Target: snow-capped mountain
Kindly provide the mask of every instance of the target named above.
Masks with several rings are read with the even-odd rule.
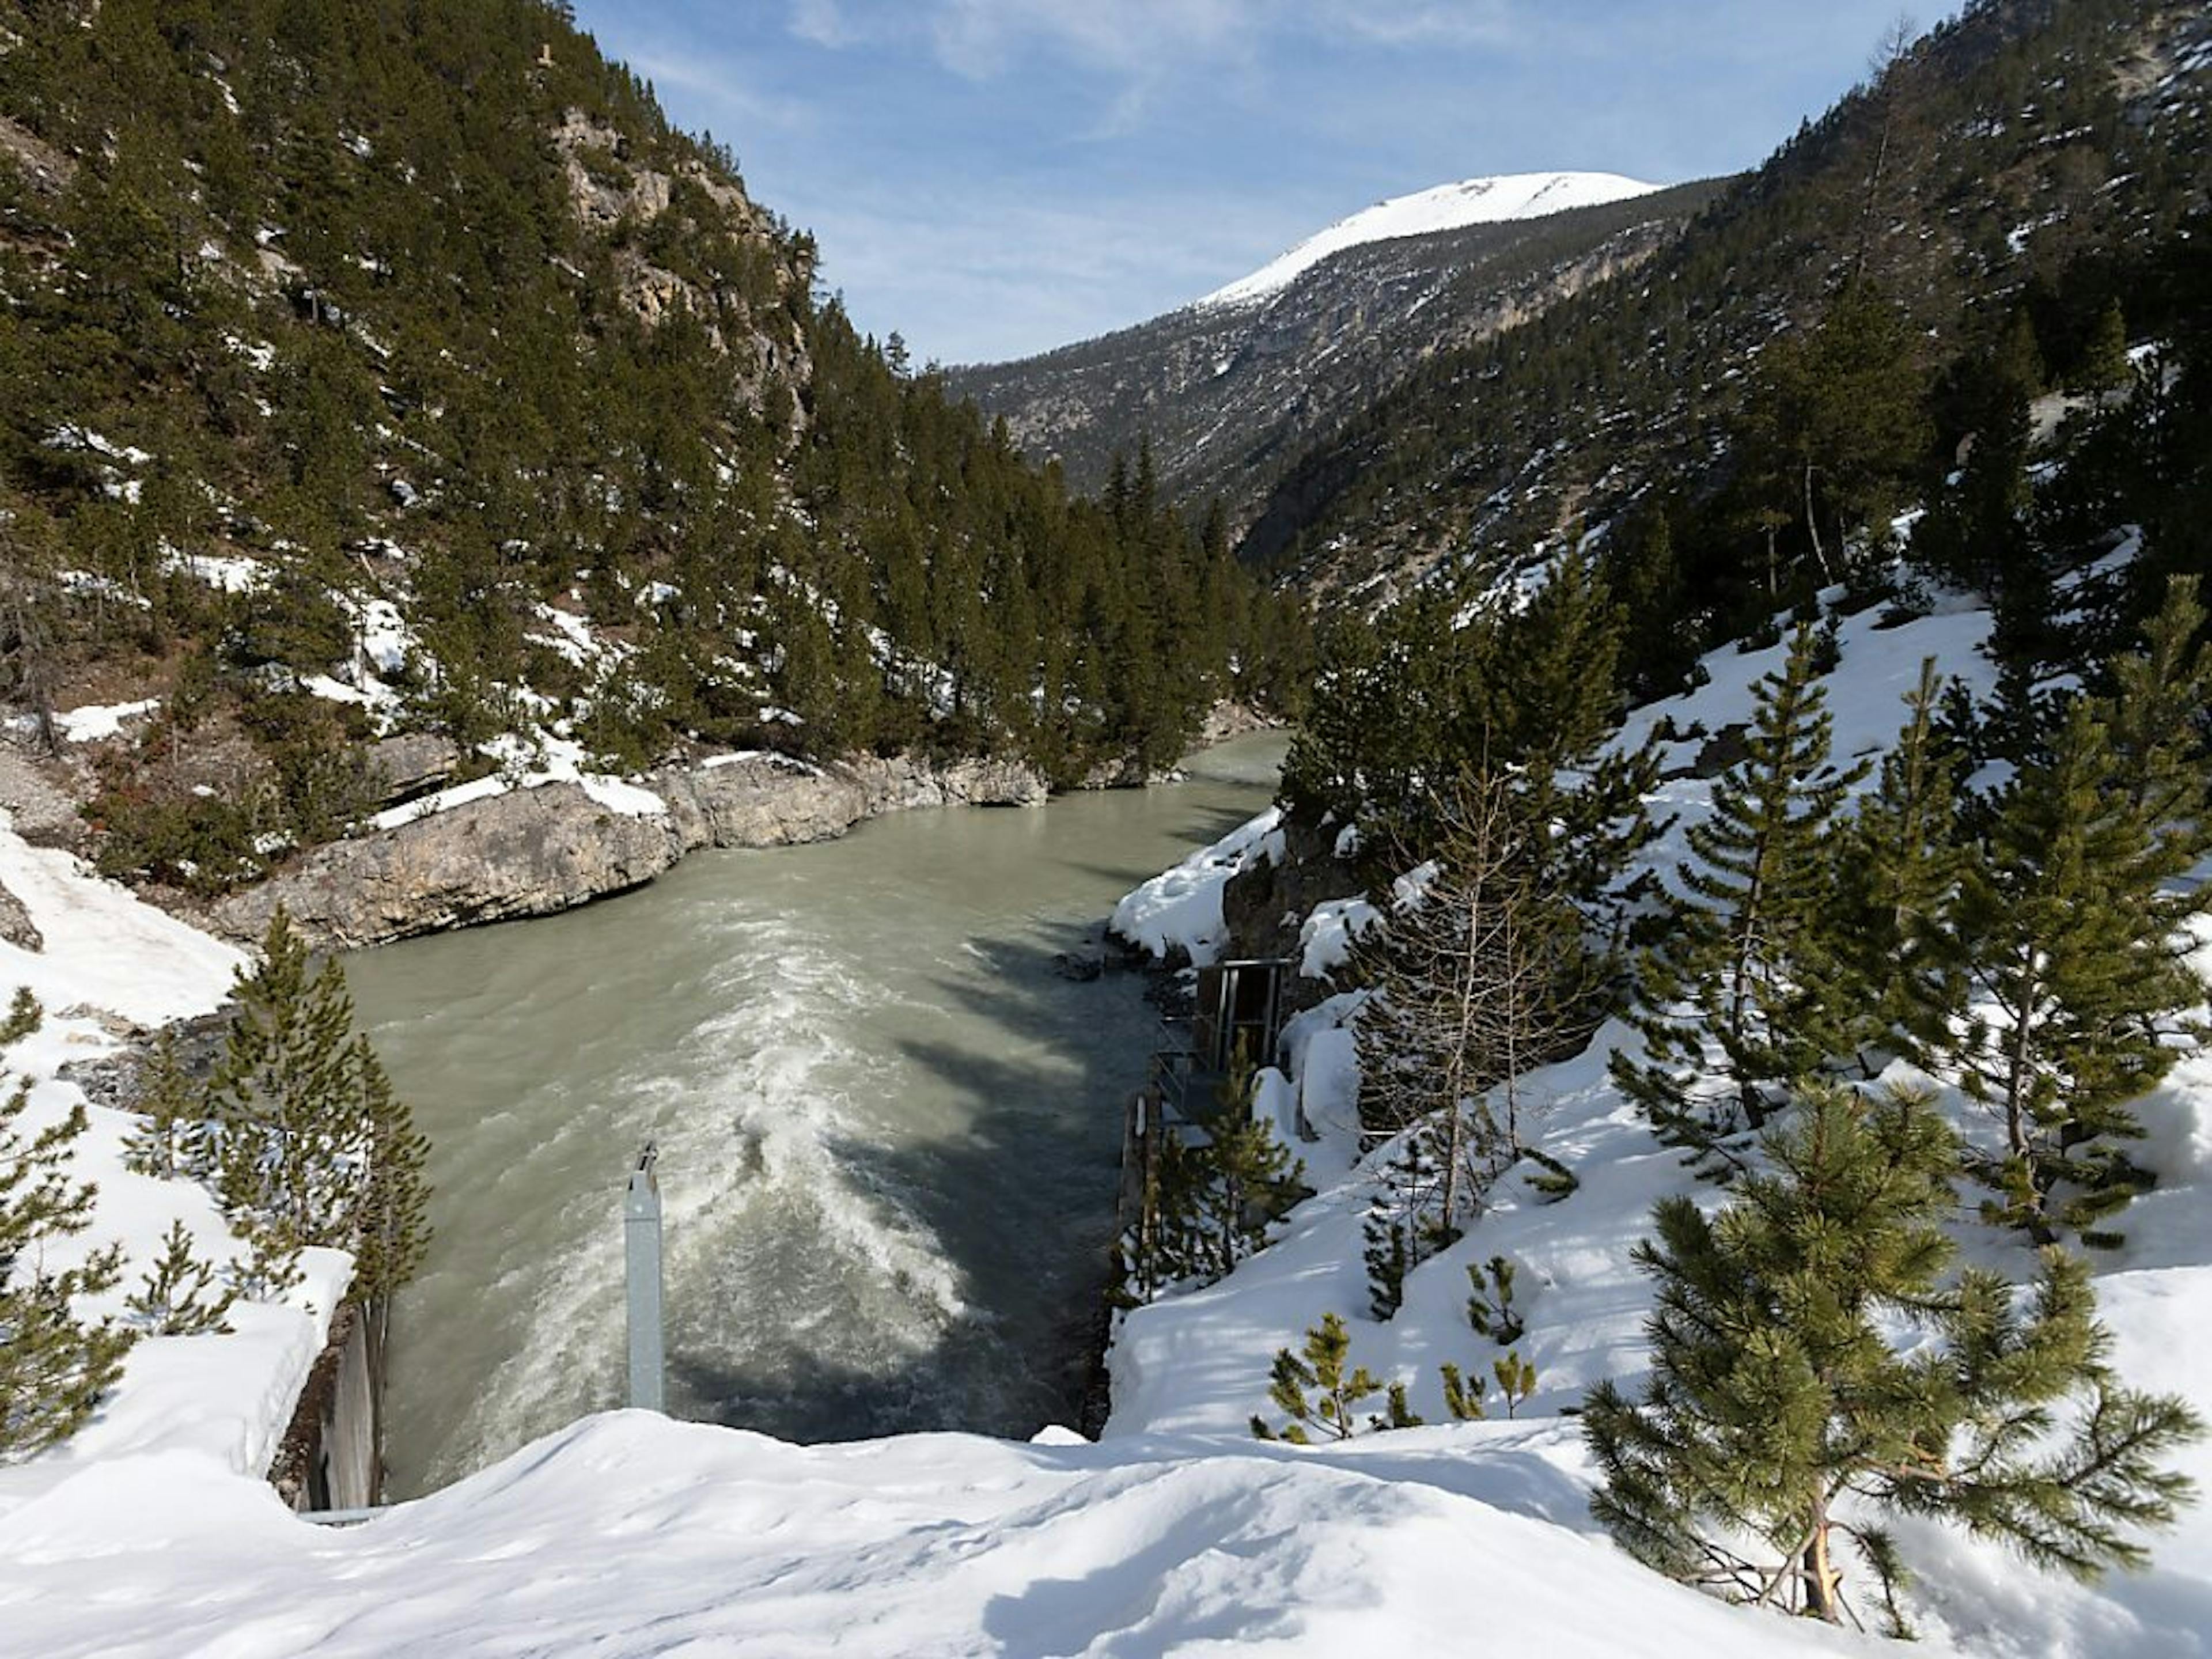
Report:
[[[1113,334],[1012,364],[954,368],[950,388],[1006,419],[1016,440],[1036,458],[1058,459],[1078,489],[1101,488],[1116,452],[1130,455],[1149,437],[1162,489],[1188,502],[1218,495],[1240,529],[1280,475],[1284,463],[1389,392],[1437,351],[1473,344],[1537,315],[1592,283],[1639,264],[1668,245],[1720,186],[1711,182],[1660,189],[1612,174],[1550,173],[1464,180],[1387,201],[1330,226],[1249,276],[1173,313]]]
[[[1385,200],[1334,223],[1248,276],[1198,300],[1200,308],[1248,306],[1272,298],[1314,266],[1340,252],[1365,244],[1492,223],[1538,218],[1577,208],[1601,205],[1650,193],[1660,187],[1612,173],[1564,172],[1480,177]]]

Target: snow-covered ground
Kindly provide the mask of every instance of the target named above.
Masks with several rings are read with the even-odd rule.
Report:
[[[1468,1267],[1502,1254],[1516,1263],[1516,1301],[1528,1328],[1516,1346],[1538,1370],[1538,1388],[1516,1419],[1373,1435],[1316,1455],[1371,1468],[1451,1454],[1466,1465],[1463,1490],[1599,1547],[1586,1503],[1595,1478],[1570,1410],[1601,1379],[1633,1383],[1644,1370],[1650,1286],[1629,1260],[1656,1200],[1669,1192],[1705,1192],[1608,1079],[1607,1054],[1639,1041],[1624,1024],[1608,1023],[1582,1055],[1522,1079],[1522,1110],[1539,1117],[1535,1144],[1576,1170],[1580,1189],[1552,1204],[1510,1176],[1464,1238],[1408,1275],[1403,1306],[1387,1324],[1370,1318],[1361,1227],[1375,1188],[1370,1165],[1356,1166],[1358,1073],[1347,1025],[1360,994],[1339,994],[1291,1024],[1285,1039],[1293,1087],[1320,1143],[1297,1148],[1318,1194],[1291,1213],[1283,1237],[1218,1284],[1134,1310],[1124,1319],[1112,1357],[1115,1405],[1104,1444],[1235,1440],[1255,1413],[1279,1421],[1268,1399],[1269,1358],[1334,1311],[1352,1331],[1351,1363],[1407,1384],[1412,1409],[1434,1422],[1446,1419],[1439,1365],[1483,1376],[1501,1350],[1468,1324]],[[1922,1524],[1899,1528],[1910,1560],[1924,1577],[1917,1607],[1929,1647],[2012,1659],[2172,1659],[2212,1654],[2212,1510],[2200,1505],[2154,1544],[2153,1569],[2091,1589],[2037,1573],[2000,1551]],[[2135,1386],[2182,1394],[2212,1420],[2212,1055],[2195,1053],[2141,1109],[2160,1185],[2127,1212],[2127,1246],[2092,1261],[2119,1371]],[[1838,757],[1873,755],[1893,739],[1923,657],[1985,696],[1995,672],[1979,652],[1990,623],[1985,611],[1956,604],[1892,629],[1867,611],[1840,624],[1841,670],[1826,683]],[[1128,935],[1162,952],[1217,949],[1221,888],[1237,867],[1269,854],[1271,822],[1258,820],[1125,900]],[[1786,645],[1750,653],[1727,648],[1704,659],[1711,681],[1692,693],[1637,711],[1620,741],[1632,746],[1669,716],[1688,737],[1662,751],[1668,767],[1686,763],[1708,737],[1750,717],[1756,680],[1782,665]],[[1662,784],[1653,807],[1678,819],[1649,855],[1662,868],[1680,860],[1684,830],[1710,811],[1710,783],[1686,777]],[[2034,1271],[2027,1249],[1978,1229],[1968,1249],[2022,1280]],[[2176,1461],[2212,1498],[2212,1442],[2200,1442]],[[1770,1653],[1796,1652],[1804,1628],[1753,1621]],[[1308,941],[1332,937],[1346,909],[1332,902],[1309,917]],[[1637,1632],[1615,1652],[1681,1652]],[[1951,1091],[1945,1105],[1965,1125],[1976,1109]],[[2212,981],[2212,925],[2197,965]],[[1326,968],[1333,952],[1310,952],[1305,972]]]
[[[951,1655],[1540,1651],[1547,1656],[1785,1656],[1875,1651],[1874,1639],[1717,1603],[1635,1566],[1588,1517],[1590,1474],[1570,1407],[1592,1382],[1638,1372],[1649,1288],[1627,1260],[1653,1199],[1689,1179],[1605,1079],[1603,1050],[1630,1037],[1611,1025],[1587,1054],[1527,1079],[1541,1145],[1577,1170],[1580,1190],[1546,1206],[1509,1177],[1468,1238],[1410,1275],[1404,1307],[1388,1326],[1368,1319],[1358,1238],[1368,1177],[1352,1165],[1356,1072],[1345,992],[1296,1021],[1266,1097],[1280,1120],[1293,1091],[1320,1139],[1300,1148],[1318,1195],[1292,1213],[1283,1240],[1219,1284],[1131,1314],[1114,1352],[1117,1409],[1099,1445],[1049,1431],[1031,1445],[943,1434],[812,1449],[626,1412],[586,1419],[441,1492],[351,1529],[320,1530],[291,1518],[258,1475],[254,1436],[288,1373],[272,1357],[185,1373],[184,1355],[259,1352],[254,1334],[144,1343],[114,1401],[73,1448],[0,1475],[0,1656],[543,1655]],[[1927,1652],[2066,1659],[2182,1659],[2212,1653],[2212,1519],[2200,1508],[2158,1546],[2152,1571],[2092,1590],[2037,1576],[1997,1553],[1936,1534],[1905,1539],[1926,1577]],[[51,942],[44,958],[1,945],[0,967],[33,983],[62,1018],[10,1061],[40,1077],[41,1106],[58,1108],[58,1051],[108,1041],[81,1004],[151,1020],[208,1006],[235,959],[72,866],[0,833],[0,879],[23,897]],[[2098,1263],[2103,1310],[2130,1380],[2212,1403],[2212,1062],[2196,1055],[2146,1105],[2162,1186],[2130,1212],[2130,1246]],[[1331,1310],[1348,1316],[1356,1360],[1410,1385],[1413,1407],[1439,1419],[1438,1364],[1484,1370],[1494,1349],[1466,1324],[1467,1262],[1511,1255],[1539,1387],[1517,1419],[1406,1430],[1309,1449],[1252,1440],[1246,1419],[1266,1411],[1269,1357]],[[1838,748],[1847,754],[1887,738],[1923,654],[1976,678],[1985,617],[1963,611],[1886,630],[1846,623]],[[1234,866],[1272,853],[1277,824],[1266,816],[1130,897],[1124,926],[1155,948],[1218,949],[1220,886]],[[1748,712],[1748,685],[1777,655],[1726,652],[1708,660],[1712,683],[1665,714],[1716,730]],[[149,1238],[172,1210],[219,1229],[182,1188],[149,1197],[102,1163],[102,1222]],[[1339,905],[1309,938],[1322,970],[1364,914]],[[2185,1466],[2212,1486],[2212,1448],[2197,1447]],[[1700,786],[1668,793],[1685,816],[1703,810]],[[267,1310],[309,1339],[308,1314]],[[94,1138],[111,1146],[120,1125],[100,1114]]]
[[[45,941],[38,952],[0,940],[0,1000],[27,986],[46,1011],[40,1030],[0,1057],[10,1081],[28,1078],[33,1085],[24,1130],[32,1134],[86,1101],[82,1090],[58,1074],[64,1066],[118,1051],[117,1024],[145,1028],[212,1011],[228,992],[240,955],[93,875],[69,853],[26,845],[0,818],[0,883],[21,902]],[[24,1506],[49,1488],[118,1458],[157,1452],[195,1459],[233,1477],[257,1480],[266,1470],[352,1271],[349,1257],[336,1250],[306,1252],[303,1283],[280,1304],[238,1303],[228,1316],[234,1334],[144,1338],[129,1353],[121,1385],[94,1419],[64,1446],[24,1465],[0,1468],[0,1517]],[[183,1222],[200,1257],[221,1264],[241,1251],[210,1194],[194,1184],[152,1179],[124,1168],[123,1144],[134,1120],[127,1114],[93,1104],[87,1132],[76,1144],[75,1176],[98,1187],[94,1224],[85,1234],[49,1243],[45,1258],[57,1271],[78,1264],[90,1252],[119,1242],[127,1258],[122,1283],[84,1310],[121,1317],[174,1222]],[[0,1568],[0,1604],[21,1588]],[[0,1650],[11,1650],[9,1621],[0,1615]]]
[[[1249,275],[1196,301],[1197,307],[1220,308],[1257,304],[1285,289],[1305,270],[1342,251],[1364,244],[1487,223],[1540,217],[1576,208],[1599,205],[1649,193],[1660,187],[1611,173],[1563,172],[1476,178],[1385,200],[1329,226]]]

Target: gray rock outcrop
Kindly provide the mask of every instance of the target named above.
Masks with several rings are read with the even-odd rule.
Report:
[[[369,746],[367,755],[371,786],[380,806],[387,807],[410,801],[449,782],[458,770],[461,757],[459,748],[447,738],[427,733],[409,733],[382,738]]]
[[[0,939],[29,951],[40,953],[44,948],[43,936],[20,899],[3,885],[0,885]]]
[[[546,915],[643,884],[673,864],[683,850],[668,817],[629,816],[603,806],[574,783],[556,782],[466,803],[402,825],[317,848],[297,865],[218,904],[214,917],[223,930],[240,939],[258,939],[279,903],[314,943],[348,949],[477,923]]]
[[[1048,792],[1042,775],[1016,763],[973,759],[940,767],[902,757],[815,766],[761,753],[659,771],[645,781],[667,810],[640,817],[608,809],[575,783],[550,783],[452,807],[398,826],[316,848],[297,864],[216,906],[214,922],[234,938],[257,939],[278,904],[313,942],[326,948],[356,948],[448,928],[550,914],[644,884],[696,848],[774,847],[837,837],[864,819],[919,805],[1042,804]]]

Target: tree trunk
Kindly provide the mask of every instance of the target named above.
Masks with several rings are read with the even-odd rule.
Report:
[[[1809,457],[1803,465],[1802,482],[1805,521],[1814,555],[1821,572],[1824,586],[1833,586],[1833,578],[1818,528],[1813,483],[1815,469]]]
[[[1831,1623],[1841,1623],[1841,1603],[1838,1577],[1831,1553],[1831,1527],[1824,1498],[1816,1511],[1813,1534],[1802,1557],[1802,1577],[1806,1597],[1805,1612]]]

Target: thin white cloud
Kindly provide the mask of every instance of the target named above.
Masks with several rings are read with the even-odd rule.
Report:
[[[817,124],[816,111],[802,99],[764,93],[747,83],[730,60],[718,56],[672,57],[657,51],[629,54],[628,65],[659,89],[675,88],[685,94],[695,106],[705,106],[725,134],[741,136],[744,130],[771,126],[784,131],[806,131]]]
[[[817,45],[835,49],[853,44],[860,38],[839,0],[792,0],[788,27],[792,34]]]
[[[912,39],[924,44],[943,66],[973,81],[994,80],[1037,52],[1102,72],[1152,80],[1182,69],[1249,62],[1283,38],[1297,38],[1305,48],[1356,41],[1388,47],[1502,46],[1528,38],[1522,0],[790,0],[791,33],[819,45],[842,46]]]

